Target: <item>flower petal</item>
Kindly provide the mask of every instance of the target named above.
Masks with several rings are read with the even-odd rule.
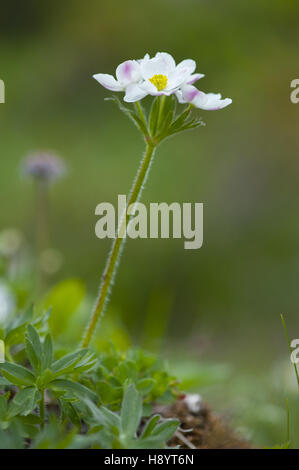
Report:
[[[169,71],[173,71],[176,67],[176,64],[174,59],[169,53],[163,52],[157,52],[155,58],[158,58],[163,60],[166,66]]]
[[[103,86],[107,89],[113,91],[123,91],[124,87],[117,81],[115,79],[112,75],[106,74],[96,74],[92,77],[96,80]]]
[[[144,57],[141,59],[139,59],[136,61],[140,64],[144,61],[150,60],[150,56],[147,52]]]
[[[187,79],[186,83],[191,85],[197,81],[198,80],[204,77],[205,75],[203,74],[198,73],[194,74],[190,75],[191,76]]]
[[[140,65],[137,61],[133,60],[128,60],[119,65],[116,70],[116,76],[119,83],[125,86],[129,85],[128,84],[137,82],[141,77],[140,70]]]
[[[205,93],[204,93],[200,91],[195,87],[191,85],[184,85],[181,90],[182,90],[182,97],[185,101],[194,104],[196,99],[198,103],[202,103],[205,102]]]
[[[192,103],[195,106],[201,109],[208,110],[219,110],[224,108],[232,103],[232,102],[231,98],[221,99],[221,94],[208,93],[208,94],[201,92],[201,94],[196,96]]]
[[[154,76],[154,75],[158,75],[160,74],[168,76],[168,68],[163,59],[159,58],[154,58],[148,60],[142,61],[141,66],[141,72],[142,76],[144,79],[148,79]]]
[[[156,86],[147,80],[145,80],[145,81],[139,84],[140,88],[146,92],[146,94],[149,94],[153,96],[160,96],[164,94],[163,91],[165,90],[159,91],[157,90]]]
[[[147,91],[146,91],[142,89],[136,84],[129,84],[126,89],[126,92],[124,97],[124,101],[129,102],[134,102],[138,101],[142,99],[148,94]]]
[[[177,98],[179,103],[184,104],[186,103],[186,101],[183,97],[182,91],[180,89],[176,91],[175,94]]]
[[[167,86],[166,85],[166,90],[174,90],[178,88],[183,85],[190,76],[188,69],[189,68],[185,68],[181,67],[183,68],[177,69],[173,72],[169,74]]]
[[[185,59],[187,60],[184,60],[177,65],[177,69],[186,68],[188,69],[190,74],[192,75],[196,68],[196,62],[194,60],[190,59]]]

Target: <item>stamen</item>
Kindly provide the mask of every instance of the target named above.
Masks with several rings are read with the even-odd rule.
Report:
[[[166,76],[162,74],[156,74],[151,78],[148,80],[156,87],[158,91],[162,91],[167,85],[168,80],[167,76]]]

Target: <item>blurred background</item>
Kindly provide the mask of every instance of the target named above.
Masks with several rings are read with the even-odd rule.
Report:
[[[6,103],[0,106],[1,146],[0,180],[1,195],[0,246],[2,250],[1,287],[9,304],[9,290],[17,292],[15,301],[20,308],[38,297],[31,288],[33,276],[28,274],[28,261],[35,251],[36,199],[34,185],[21,175],[20,166],[24,157],[37,150],[50,150],[62,157],[68,169],[66,177],[50,188],[50,239],[48,249],[40,261],[47,274],[46,294],[60,296],[59,285],[49,293],[51,286],[67,281],[68,299],[80,298],[81,319],[88,316],[111,242],[97,239],[94,230],[97,217],[93,214],[97,204],[104,201],[116,203],[117,195],[128,193],[144,145],[136,129],[112,103],[103,101],[110,94],[91,78],[93,73],[114,73],[117,65],[127,59],[143,57],[146,52],[167,51],[179,62],[185,58],[195,58],[199,71],[207,76],[196,85],[204,91],[218,92],[234,100],[231,106],[217,113],[201,111],[206,127],[176,137],[159,147],[142,202],[204,202],[204,245],[199,251],[184,250],[182,240],[128,240],[106,315],[98,335],[98,342],[110,339],[125,348],[130,342],[162,353],[185,386],[198,391],[217,411],[227,416],[242,433],[258,445],[272,445],[286,441],[285,397],[290,397],[293,444],[299,446],[299,436],[296,427],[298,401],[280,316],[285,313],[291,339],[299,337],[299,219],[298,215],[299,195],[299,106],[290,102],[290,81],[299,77],[298,60],[298,2],[289,0],[224,1],[220,0],[165,0],[114,2],[68,0],[45,2],[29,0],[24,2],[2,2],[0,20],[0,77],[6,84]],[[8,249],[23,252],[17,268],[12,261],[7,275],[7,258],[12,256]]]

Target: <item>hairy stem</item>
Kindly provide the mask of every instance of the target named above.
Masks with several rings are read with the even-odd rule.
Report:
[[[117,235],[113,242],[111,251],[110,251],[100,286],[99,292],[90,320],[82,341],[82,347],[87,347],[89,344],[98,322],[104,310],[107,300],[117,269],[118,263],[125,240],[126,230],[130,221],[131,216],[127,215],[127,209],[120,222]],[[154,156],[155,147],[152,143],[147,143],[146,150],[139,169],[128,199],[127,208],[139,200],[149,172],[150,166]]]

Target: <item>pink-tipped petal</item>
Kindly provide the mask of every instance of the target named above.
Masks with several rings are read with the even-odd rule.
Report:
[[[118,82],[115,79],[112,75],[106,74],[96,74],[92,76],[95,80],[99,82],[102,86],[111,91],[123,91],[124,87]]]
[[[205,76],[204,74],[197,73],[195,74],[191,74],[186,83],[190,85],[194,84],[197,81]]]
[[[195,87],[191,85],[184,85],[182,88],[182,96],[185,101],[193,104],[195,100],[203,100],[204,98],[204,93],[200,91]]]
[[[131,83],[137,82],[140,78],[140,66],[138,62],[132,60],[128,60],[119,65],[116,70],[116,75],[118,82],[125,86],[126,86]]]

